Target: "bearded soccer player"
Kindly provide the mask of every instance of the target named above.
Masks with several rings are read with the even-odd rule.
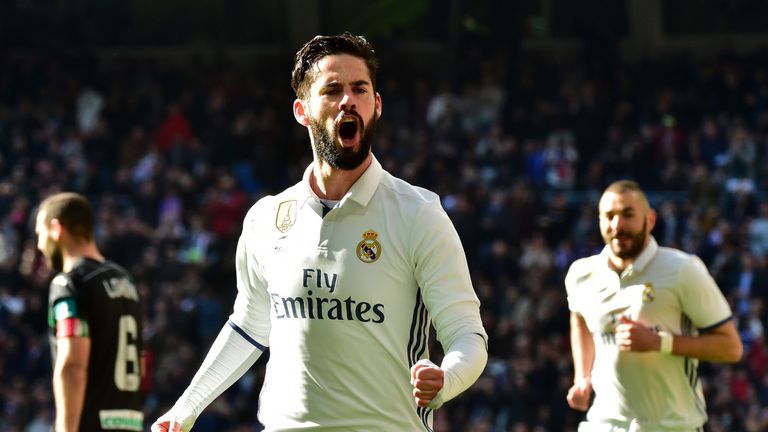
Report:
[[[479,302],[473,289],[460,240],[437,195],[396,178],[385,171],[370,151],[375,125],[382,111],[382,98],[376,91],[377,58],[367,39],[346,33],[335,36],[316,36],[297,52],[291,82],[297,97],[292,107],[296,121],[308,130],[314,157],[300,182],[281,193],[258,201],[246,216],[236,255],[238,293],[233,312],[191,383],[172,408],[153,424],[152,431],[189,430],[203,409],[254,363],[266,348],[271,349],[257,415],[267,431],[431,431],[432,411],[465,390],[479,377],[487,361],[487,337],[480,320]],[[446,354],[440,366],[429,362],[428,337],[431,321]]]
[[[631,431],[678,432],[702,431],[707,418],[702,386],[698,378],[699,360],[714,362],[737,362],[743,350],[728,303],[702,261],[697,257],[672,248],[660,247],[651,234],[657,217],[640,186],[632,181],[622,180],[613,183],[605,190],[599,202],[599,226],[606,246],[600,254],[578,260],[572,264],[565,280],[571,317],[571,344],[574,366],[574,383],[566,397],[571,408],[588,412],[585,422],[580,423],[579,432],[627,432]],[[590,408],[589,403],[594,388],[595,398]]]
[[[50,285],[49,304],[49,320],[54,360],[53,385],[56,412],[54,431],[59,432],[92,431],[143,431],[142,395],[140,391],[141,371],[141,308],[138,293],[127,271],[102,256],[94,241],[94,216],[88,201],[76,193],[59,193],[49,197],[40,204],[36,219],[37,245],[56,274]]]

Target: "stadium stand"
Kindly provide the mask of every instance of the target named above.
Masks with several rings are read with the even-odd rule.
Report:
[[[388,171],[439,193],[463,240],[490,340],[490,361],[484,375],[471,389],[436,414],[434,431],[573,432],[581,414],[570,410],[564,399],[572,377],[563,276],[571,261],[601,249],[595,210],[598,194],[611,180],[628,177],[640,181],[661,217],[654,233],[659,242],[701,255],[731,303],[745,347],[745,360],[735,365],[701,366],[712,431],[768,431],[768,348],[765,340],[768,288],[768,55],[726,53],[698,58],[682,56],[598,65],[532,56],[513,66],[501,51],[442,66],[445,71],[403,69],[383,52],[379,88],[385,104],[374,152]],[[34,246],[34,203],[53,191],[76,190],[93,199],[98,213],[97,240],[104,253],[136,274],[145,303],[148,376],[144,380],[147,419],[153,419],[180,395],[227,316],[235,293],[233,253],[243,214],[253,202],[294,182],[308,163],[305,132],[291,117],[288,60],[278,65],[187,58],[177,62],[105,56],[18,56],[5,57],[0,73],[0,209],[0,383],[0,431],[48,431],[51,424],[50,356],[47,345],[46,310],[48,274]],[[198,419],[196,431],[259,431],[255,407],[265,364],[263,359]]]

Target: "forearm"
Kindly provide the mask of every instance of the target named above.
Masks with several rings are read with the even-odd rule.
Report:
[[[445,375],[443,387],[430,405],[434,409],[455,397],[467,389],[480,377],[487,363],[487,348],[485,339],[479,334],[470,333],[458,337],[448,349],[440,366]]]
[[[171,410],[183,425],[183,430],[188,430],[194,422],[197,417],[209,404],[247,371],[263,352],[239,334],[228,324],[226,324],[212,345],[201,366],[188,387]]]
[[[55,425],[54,430],[57,432],[74,432],[78,431],[83,407],[87,382],[87,368],[78,365],[66,364],[61,365],[57,365],[53,375],[53,386],[56,412]]]
[[[742,353],[742,349],[740,341],[728,335],[720,334],[705,334],[697,336],[693,336],[673,335],[672,354],[680,356],[691,357],[710,362],[732,363],[740,360]]]
[[[594,342],[591,334],[582,317],[575,313],[571,313],[571,329],[570,333],[571,341],[571,350],[573,359],[574,377],[575,382],[582,379],[590,379],[594,362],[595,354]]]

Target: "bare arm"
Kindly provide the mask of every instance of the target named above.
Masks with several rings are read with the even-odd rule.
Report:
[[[53,375],[53,387],[55,402],[56,414],[54,431],[59,432],[76,432],[79,428],[87,382],[87,370],[91,347],[91,339],[86,337],[64,337],[56,339],[57,352]]]
[[[571,326],[570,334],[571,338],[571,346],[574,368],[574,383],[567,395],[567,401],[571,407],[578,410],[585,411],[588,407],[592,390],[591,377],[595,356],[595,350],[594,341],[584,319],[580,314],[572,312],[570,320]]]
[[[687,336],[675,335],[673,341],[673,354],[683,356],[692,357],[711,362],[733,363],[737,362],[741,359],[743,352],[743,346],[733,320],[730,320],[706,333],[696,336]]]
[[[574,380],[586,378],[590,379],[595,356],[595,348],[591,333],[588,328],[582,316],[576,313],[571,313],[571,347],[574,366]]]
[[[698,336],[673,335],[672,354],[700,359],[706,361],[728,363],[738,362],[741,358],[743,353],[743,346],[732,319]],[[616,329],[617,340],[622,351],[659,351],[661,344],[661,337],[649,328],[637,322],[623,319],[621,324]]]

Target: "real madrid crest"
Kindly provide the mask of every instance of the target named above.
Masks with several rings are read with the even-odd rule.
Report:
[[[371,229],[362,234],[363,240],[358,243],[356,251],[358,258],[365,263],[372,263],[378,260],[381,255],[382,250],[381,245],[377,239],[378,233]]]
[[[275,222],[276,227],[280,232],[284,233],[291,229],[296,220],[297,204],[296,200],[287,201],[281,202],[277,210]]]
[[[644,303],[649,303],[655,300],[656,294],[655,290],[652,283],[648,282],[644,283],[644,288],[642,294],[642,299]]]

